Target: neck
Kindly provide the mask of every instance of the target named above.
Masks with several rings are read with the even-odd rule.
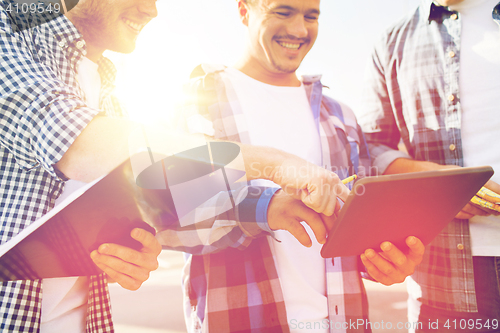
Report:
[[[79,20],[71,15],[72,11],[65,14],[65,15],[82,35],[86,43],[86,57],[92,61],[97,63],[100,58],[105,50],[104,48],[98,46],[91,42],[88,41],[93,39],[89,38],[88,34],[85,29],[84,25],[79,24]]]
[[[90,44],[91,43],[86,43],[87,45],[87,52],[86,57],[95,63],[97,63],[102,56],[104,51],[103,49],[97,48]]]
[[[289,73],[275,72],[271,71],[264,67],[257,61],[248,56],[244,56],[235,64],[234,68],[254,79],[267,84],[277,86],[285,86],[298,87],[301,85],[301,81],[297,77],[295,72]]]

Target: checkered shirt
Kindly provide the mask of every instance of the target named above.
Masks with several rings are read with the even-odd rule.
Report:
[[[168,246],[169,239],[164,239],[168,248],[181,249],[190,253],[185,267],[183,281],[186,318],[189,332],[290,332],[283,296],[274,258],[266,236],[274,237],[267,223],[267,206],[276,189],[249,186],[246,198],[236,209],[196,223],[190,229],[198,233],[190,239],[183,237],[192,246]],[[320,134],[323,165],[327,168],[338,172],[341,178],[353,173],[363,174],[369,164],[369,157],[363,135],[351,110],[330,98],[322,95],[322,85],[319,76],[303,78],[317,128]],[[188,120],[195,115],[200,115],[211,123],[217,139],[234,141],[251,144],[243,113],[233,87],[223,81],[220,74],[226,67],[204,65],[198,68],[203,76],[192,79],[185,89],[190,101],[183,107],[184,118]],[[351,332],[356,330],[352,324],[359,320],[367,320],[367,301],[356,257],[325,259],[328,307],[328,324],[331,332]],[[208,216],[214,216],[214,207],[198,207],[198,215],[209,210]],[[366,332],[365,327],[358,327],[357,332]],[[218,203],[215,207],[222,207],[224,203]]]
[[[76,70],[87,49],[81,35],[64,15],[41,25],[36,23],[41,17],[19,15],[13,16],[5,11],[8,1],[0,0],[0,129],[1,133],[0,160],[1,177],[0,182],[0,216],[2,225],[0,229],[0,242],[5,243],[24,228],[50,210],[63,190],[65,177],[53,168],[83,129],[100,111],[85,106],[85,96],[77,81]],[[40,280],[3,282],[0,288],[0,331],[5,332],[38,332],[40,327],[42,290]],[[104,275],[89,277],[87,332],[113,332],[108,291]],[[101,107],[108,115],[119,116],[121,111],[115,98],[112,94],[115,71],[109,60],[102,58],[99,67],[103,88],[101,92]]]
[[[395,150],[401,138],[412,158],[442,164],[463,166],[461,135],[461,110],[459,85],[461,16],[428,0],[423,0],[418,8],[387,31],[375,47],[365,93],[366,99],[365,107],[358,116],[368,142],[373,163],[381,174],[395,158],[408,156]],[[456,219],[447,226],[426,249],[424,260],[416,269],[416,273],[412,276],[422,289],[421,301],[427,305],[447,310],[465,312],[477,312],[477,307],[468,221]],[[493,11],[492,18],[500,24],[500,2]]]

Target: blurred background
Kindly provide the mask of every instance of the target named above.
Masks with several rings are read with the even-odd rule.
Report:
[[[182,85],[188,78],[192,70],[200,63],[210,63],[231,65],[235,63],[244,50],[245,30],[238,17],[236,0],[157,0],[158,16],[144,29],[139,37],[136,50],[131,55],[107,54],[117,66],[119,73],[117,84],[118,95],[127,108],[132,118],[139,121],[169,124],[176,104],[180,102],[182,94]],[[315,45],[302,64],[298,74],[323,74],[322,83],[330,88],[325,93],[347,104],[356,112],[360,107],[364,73],[374,43],[386,28],[418,5],[419,0],[322,0],[319,35]],[[180,282],[183,261],[182,254],[163,251],[160,257],[160,267],[138,291],[129,293],[116,284],[110,285],[114,318],[117,333],[176,333],[185,332],[182,310],[182,296]],[[390,331],[396,333],[408,331],[394,327],[399,322],[406,323],[406,289],[404,284],[388,287],[366,282],[370,303],[370,322],[391,322],[393,326]],[[374,329],[374,333],[386,331],[382,329]]]

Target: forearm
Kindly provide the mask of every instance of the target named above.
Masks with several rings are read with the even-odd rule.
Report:
[[[267,209],[270,201],[277,189],[258,187],[245,187],[232,192],[233,197],[237,205],[233,208],[229,196],[221,192],[198,207],[192,213],[174,222],[168,220],[166,224],[156,226],[158,230],[157,237],[164,249],[176,250],[198,255],[213,253],[229,248],[245,249],[254,238],[272,234],[267,222]]]
[[[114,118],[97,116],[90,122],[75,140],[56,165],[56,166],[67,178],[88,182],[106,174],[139,151],[151,150],[156,156],[170,156],[206,144],[203,137],[167,130],[165,128],[148,126],[121,118]]]
[[[432,162],[426,161],[420,161],[411,159],[403,158],[398,158],[393,161],[386,169],[384,173],[386,175],[391,174],[395,174],[416,172],[437,170],[456,167],[454,166],[450,166],[440,165]]]
[[[56,162],[56,168],[64,174],[68,178],[81,181],[88,182],[108,173],[129,157],[129,149],[128,145],[130,134],[135,130],[139,129],[139,124],[122,119],[103,117],[98,116],[92,120],[75,140],[57,164]]]
[[[197,136],[178,133],[165,133],[161,129],[148,127],[123,119],[110,118],[97,116],[90,122],[76,139],[56,165],[59,170],[69,178],[82,181],[88,182],[108,173],[130,156],[130,142],[132,134],[139,135],[138,140],[148,137],[144,142],[148,143],[152,150],[168,156],[197,146],[203,144]],[[261,147],[235,143],[240,146],[241,152],[243,157],[247,180],[260,179],[276,180],[276,175],[285,161],[297,161],[299,165],[308,163],[295,156],[273,148]]]

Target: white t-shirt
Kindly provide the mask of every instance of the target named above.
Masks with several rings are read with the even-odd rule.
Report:
[[[495,171],[495,175],[491,179],[500,184],[500,152],[498,146],[500,139],[500,104],[498,100],[500,93],[500,27],[492,18],[492,10],[499,0],[466,0],[450,8],[460,13],[462,23],[459,84],[460,92],[460,101],[462,108],[462,133],[461,133],[465,166],[474,166],[491,165]],[[470,220],[470,226],[472,249],[472,254],[476,256],[500,256],[500,217],[490,216],[486,217],[476,216]]]
[[[82,333],[86,331],[86,321],[88,297],[88,277],[72,277],[70,278],[42,279],[42,290],[43,294],[42,301],[41,333]],[[97,70],[98,65],[87,58],[83,58],[78,69],[78,80],[86,96],[86,102],[88,106],[95,108],[99,108],[99,97],[101,85],[101,81],[100,76]],[[56,206],[64,200],[71,193],[86,184],[85,183],[72,180],[66,182],[64,190],[60,197],[56,201]]]
[[[301,157],[310,162],[321,165],[321,155],[320,140],[304,87],[282,87],[269,85],[253,79],[233,68],[228,68],[222,76],[223,80],[228,80],[234,87],[244,115],[244,120],[248,127],[251,144],[256,145],[274,147]],[[268,236],[271,250],[275,259],[276,266],[282,289],[287,313],[288,322],[302,323],[313,322],[319,323],[328,316],[328,310],[326,294],[325,260],[320,256],[321,245],[317,242],[310,228],[305,226],[313,242],[312,248],[303,247],[288,231],[279,230],[274,233],[280,243]],[[253,184],[272,186],[278,186],[270,181],[261,180]],[[325,329],[307,330],[307,332],[326,333]],[[300,330],[290,330],[295,333]]]

